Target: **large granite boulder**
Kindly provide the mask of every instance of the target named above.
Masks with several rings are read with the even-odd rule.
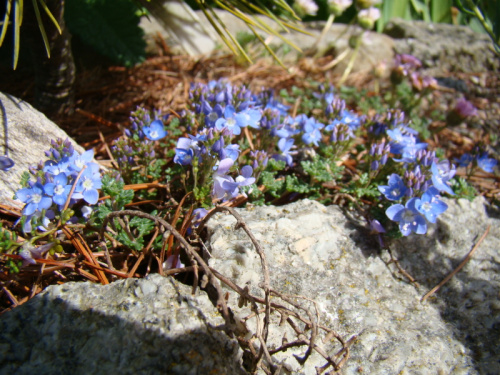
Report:
[[[258,19],[272,29],[279,32],[281,36],[289,41],[299,48],[298,50],[286,45],[284,41],[278,37],[267,33],[256,27],[259,34],[286,65],[293,65],[300,58],[307,54],[320,56],[326,54],[335,56],[346,52],[340,62],[331,68],[336,72],[343,73],[354,51],[350,46],[349,40],[352,36],[362,34],[362,29],[352,25],[346,32],[346,24],[333,24],[322,39],[317,41],[326,22],[303,23],[297,25],[307,33],[295,31],[290,28],[285,33],[280,27],[267,17],[256,15]],[[150,53],[158,53],[158,35],[162,35],[175,51],[182,50],[182,46],[185,45],[185,50],[190,51],[193,45],[198,46],[200,53],[209,54],[217,50],[217,46],[225,46],[221,38],[214,32],[210,23],[201,11],[194,12],[201,23],[184,22],[182,32],[189,35],[180,39],[171,37],[172,30],[166,30],[158,20],[152,17],[142,19],[141,26],[145,31],[145,35]],[[370,72],[382,62],[390,63],[394,56],[392,39],[384,34],[372,32],[366,32],[363,37],[359,52],[356,57],[352,72]],[[226,11],[215,9],[215,14],[226,25],[228,33],[241,40],[251,41],[245,46],[252,57],[270,56],[248,27],[243,21]],[[209,35],[216,39],[217,43],[207,43],[207,34],[206,30],[212,30]],[[182,40],[183,44],[179,44]]]
[[[393,19],[385,26],[384,33],[394,39],[394,51],[399,54],[410,54],[420,59],[429,74],[436,76],[449,72],[477,73],[491,71],[498,71],[500,67],[500,60],[495,53],[492,41],[486,34],[477,33],[468,27],[455,25],[427,23],[422,21],[412,21],[400,19]]]
[[[8,171],[0,171],[2,177],[0,181],[0,202],[4,204],[16,205],[16,202],[12,200],[14,194],[20,187],[20,180],[23,173],[28,170],[28,167],[36,165],[40,162],[47,159],[44,153],[51,147],[50,141],[58,138],[65,139],[69,138],[66,133],[43,114],[34,108],[28,103],[9,94],[4,94],[0,92],[0,107],[2,127],[0,130],[0,146],[2,155],[4,154],[5,144],[5,136],[7,131],[8,149],[8,156],[14,161],[15,165]],[[70,139],[75,149],[79,152],[84,152],[85,150]]]
[[[334,330],[346,340],[356,335],[350,346],[351,354],[343,369],[343,374],[464,374],[500,374],[500,345],[498,339],[500,331],[500,253],[500,221],[498,212],[486,213],[484,199],[478,198],[473,202],[448,200],[449,209],[429,231],[428,235],[404,238],[391,244],[393,255],[398,258],[402,267],[418,280],[420,287],[409,283],[390,262],[389,252],[379,253],[376,243],[360,221],[335,206],[326,207],[314,201],[305,200],[281,207],[252,207],[237,210],[262,246],[269,262],[272,288],[288,295],[308,297],[293,299],[305,304],[315,300],[322,324]],[[215,327],[224,323],[205,295],[189,296],[189,288],[159,276],[151,276],[144,280],[127,280],[104,286],[87,283],[71,283],[50,287],[32,300],[0,317],[0,373],[11,373],[121,373],[132,374],[189,373],[240,373],[240,353],[235,342]],[[210,265],[242,287],[247,286],[252,294],[263,296],[259,285],[262,280],[261,264],[253,246],[243,231],[234,229],[235,219],[228,215],[219,214],[208,223]],[[290,349],[274,357],[289,373],[316,374],[315,366],[324,365],[324,359],[314,353],[302,367],[293,355],[304,355],[304,347]],[[457,266],[489,225],[490,232],[468,264],[447,284],[424,303],[420,301],[422,296]],[[280,346],[286,333],[288,340],[293,338],[289,328],[273,318],[270,327],[269,342]],[[227,288],[229,305],[239,320],[251,312],[245,307],[238,307],[237,295]]]
[[[498,293],[500,289],[500,220],[487,217],[482,197],[472,203],[465,200],[447,201],[449,208],[427,235],[404,238],[392,244],[393,254],[400,260],[401,266],[421,284],[417,288],[399,275],[387,252],[378,253],[376,244],[361,224],[347,218],[337,206],[326,207],[314,201],[307,200],[280,207],[259,207],[238,210],[263,247],[269,262],[272,288],[291,295],[299,295],[315,299],[322,315],[321,322],[335,330],[347,339],[353,335],[358,336],[343,374],[357,374],[359,370],[371,374],[476,374],[500,374],[500,301]],[[251,243],[242,231],[233,229],[235,220],[232,216],[221,216],[209,222],[211,266],[230,277],[239,285],[249,285],[252,292],[259,293],[258,285],[261,281],[260,261]],[[467,266],[425,304],[420,302],[423,295],[438,283],[460,263],[490,223],[491,228],[488,236]],[[285,355],[279,356],[295,373],[316,374],[315,367],[323,364],[323,359],[315,353],[303,369],[291,354],[301,354],[299,350],[290,349]],[[271,341],[279,345],[284,333],[283,327],[273,326]]]
[[[243,374],[241,367],[241,350],[236,342],[216,327],[224,323],[206,295],[190,296],[191,288],[157,274],[141,280],[129,279],[104,286],[88,283],[70,283],[60,286],[52,286],[20,308],[6,313],[0,317],[0,373],[5,374],[166,374]]]

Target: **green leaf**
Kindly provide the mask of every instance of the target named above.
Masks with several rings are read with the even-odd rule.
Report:
[[[134,234],[138,237],[142,237],[152,232],[152,231],[155,227],[155,223],[152,221],[146,218],[133,217],[130,221],[130,227],[133,228],[137,229],[137,234],[135,231]],[[156,213],[152,212],[151,214],[153,215]]]
[[[137,7],[131,0],[66,0],[65,15],[68,27],[72,34],[78,36],[82,41],[96,49],[100,53],[110,58],[115,62],[129,67],[144,61],[145,57],[145,43],[142,30],[139,26],[140,17],[136,13]]]
[[[286,190],[290,192],[305,193],[307,193],[311,191],[311,187],[306,183],[303,181],[298,179],[298,177],[294,175],[289,175],[291,176],[286,176]]]
[[[266,191],[265,192],[270,194],[271,195],[276,198],[280,196],[284,184],[284,180],[276,180],[275,178],[275,174],[271,172],[267,171],[263,171],[261,174],[259,179],[260,183],[266,187]]]
[[[451,0],[431,0],[431,5],[430,10],[432,22],[437,23],[452,23],[451,8],[454,2]]]

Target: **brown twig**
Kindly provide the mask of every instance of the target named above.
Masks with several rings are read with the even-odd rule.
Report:
[[[481,237],[476,244],[459,265],[455,270],[454,270],[447,276],[441,282],[422,297],[421,302],[425,302],[425,300],[437,291],[457,273],[464,267],[478,248],[489,232],[491,225],[489,225]]]

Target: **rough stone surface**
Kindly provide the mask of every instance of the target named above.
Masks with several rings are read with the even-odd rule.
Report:
[[[500,60],[495,54],[491,40],[486,34],[479,34],[467,27],[443,24],[426,23],[422,21],[411,21],[399,19],[394,19],[386,25],[384,32],[394,39],[394,48],[396,53],[403,53],[413,55],[421,60],[424,66],[431,75],[439,75],[445,72],[457,72],[476,73],[490,71],[497,71],[500,67]]]
[[[44,152],[50,148],[50,140],[60,138],[64,139],[69,138],[67,134],[43,114],[32,107],[29,103],[8,94],[4,94],[0,92],[0,107],[2,128],[0,130],[0,141],[1,153],[4,154],[5,146],[5,133],[4,129],[7,128],[8,134],[8,153],[15,163],[14,167],[8,171],[0,171],[2,177],[0,183],[0,202],[16,206],[16,202],[12,200],[14,194],[20,187],[19,182],[22,174],[27,171],[29,166],[37,165],[41,161],[46,159]],[[76,150],[84,153],[84,149],[71,140]]]
[[[385,264],[389,259],[388,252],[378,256],[375,244],[370,242],[368,232],[349,219],[335,206],[325,207],[316,202],[307,200],[280,207],[261,207],[239,211],[264,248],[269,262],[273,288],[289,294],[306,296],[318,302],[322,315],[322,323],[336,330],[346,339],[355,334],[359,336],[352,347],[351,355],[343,374],[358,374],[361,367],[368,374],[477,374],[500,374],[499,347],[500,312],[499,307],[500,221],[486,216],[482,199],[477,199],[472,203],[462,200],[457,203],[448,200],[449,210],[430,231],[428,236],[413,236],[399,241],[392,246],[403,267],[422,284],[419,289],[398,278],[394,268]],[[210,222],[210,238],[211,266],[231,277],[240,285],[250,285],[253,293],[259,293],[257,286],[262,280],[259,260],[251,244],[242,231],[233,231],[235,219],[229,216],[222,216]],[[421,297],[445,277],[463,258],[486,228],[491,223],[490,234],[469,264],[447,285],[426,303],[420,303]],[[300,354],[290,349],[286,356],[278,357],[299,373],[315,374],[315,367],[324,363],[319,356],[313,356],[302,370],[291,354]],[[283,331],[274,326],[271,340],[280,344]]]
[[[60,286],[51,287],[21,307],[6,313],[0,319],[0,374],[201,374],[241,374],[239,346],[224,333],[214,328],[223,322],[206,295],[190,296],[190,288],[158,275],[153,275],[142,280],[131,279],[104,286],[88,283],[70,283]]]
[[[334,330],[347,340],[358,335],[351,347],[351,355],[343,370],[343,374],[469,374],[500,374],[500,253],[500,213],[490,208],[486,212],[483,198],[478,198],[473,202],[447,200],[449,207],[425,237],[416,235],[393,242],[390,247],[402,266],[419,281],[420,287],[412,285],[398,273],[387,252],[379,253],[376,243],[359,220],[335,206],[326,207],[314,201],[305,200],[281,207],[251,207],[238,210],[263,247],[270,265],[271,287],[283,293],[306,296],[317,303],[322,324]],[[197,374],[219,373],[238,374],[241,355],[236,343],[216,328],[224,322],[205,295],[190,297],[190,288],[182,285],[174,286],[171,280],[154,275],[142,280],[127,280],[104,286],[87,283],[70,283],[51,287],[27,303],[0,317],[0,373],[30,374],[35,373],[94,373],[157,374],[164,373]],[[234,230],[235,219],[231,216],[219,214],[209,221],[208,249],[211,254],[210,265],[243,287],[248,285],[252,293],[263,296],[258,286],[262,279],[259,259],[252,245],[242,230]],[[291,349],[275,358],[294,374],[316,374],[315,366],[324,365],[324,360],[314,353],[302,368],[292,354],[304,354],[304,349]],[[437,284],[459,264],[489,225],[490,232],[468,264],[424,304],[420,302],[422,296]],[[279,346],[285,332],[290,341],[294,334],[286,325],[280,328],[278,319],[271,319],[269,342]],[[228,303],[238,318],[246,316],[249,310],[237,308],[237,296],[230,290]]]
[[[390,63],[394,56],[392,39],[384,34],[371,32],[364,35],[363,41],[353,67],[353,72],[362,72],[371,71],[381,62]],[[349,53],[333,69],[341,73],[344,71],[353,53],[349,45],[349,40],[352,35],[361,33],[361,29],[352,26],[346,34],[346,25],[338,24],[333,24],[326,35],[316,47],[316,51],[319,56],[331,52],[334,56],[340,54],[347,49]],[[281,35],[297,46],[304,52],[309,50],[316,42],[324,26],[324,21],[300,25],[309,35],[291,30],[287,32],[281,31]],[[277,54],[284,63],[291,64],[295,63],[302,53],[291,47],[284,47],[285,43],[279,38],[257,29],[259,33],[271,47],[277,50]],[[146,39],[151,49],[157,44],[155,39],[159,33],[172,44],[174,48],[178,47],[178,40],[173,40],[154,18],[144,19],[140,23],[145,31]],[[216,14],[225,25],[231,35],[236,36],[240,33],[252,34],[250,30],[243,21],[225,11],[215,10]],[[186,43],[200,46],[206,54],[214,52],[214,46],[206,42],[206,32],[196,31],[201,27],[192,27],[189,31],[194,42]],[[252,55],[260,56],[266,53],[264,48],[256,40],[252,45]],[[202,29],[212,29],[211,25],[202,12],[195,12],[201,21]],[[256,17],[276,31],[280,31],[279,26],[263,16]],[[219,46],[224,46],[223,41],[215,34]]]

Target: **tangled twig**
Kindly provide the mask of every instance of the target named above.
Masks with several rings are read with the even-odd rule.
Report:
[[[198,228],[198,233],[202,230],[205,223],[217,212],[229,212],[236,220],[235,229],[243,229],[255,248],[260,258],[263,277],[263,282],[259,286],[264,292],[263,298],[250,293],[248,286],[242,288],[230,279],[209,266],[199,253],[174,226],[161,218],[140,211],[132,210],[119,211],[108,214],[103,223],[100,236],[103,240],[107,226],[112,224],[115,218],[124,218],[130,216],[134,216],[148,219],[163,227],[172,236],[176,239],[185,250],[192,265],[181,269],[174,269],[164,272],[164,276],[185,272],[193,272],[197,274],[198,269],[203,272],[203,276],[194,278],[193,293],[201,279],[201,286],[206,287],[208,283],[216,290],[216,305],[225,322],[225,331],[231,337],[236,337],[243,349],[251,359],[248,370],[254,372],[259,368],[268,374],[277,374],[284,365],[275,360],[273,356],[278,353],[284,352],[293,347],[308,347],[302,356],[295,355],[296,360],[302,365],[308,360],[312,353],[316,352],[327,361],[324,365],[316,369],[318,374],[323,374],[330,366],[336,373],[346,361],[349,355],[349,346],[355,341],[352,337],[347,343],[333,330],[320,324],[319,313],[315,302],[305,297],[286,295],[271,288],[269,268],[264,250],[251,231],[241,216],[234,208],[225,206],[217,206],[204,219]],[[280,325],[287,324],[295,333],[296,339],[289,341],[284,335],[281,345],[277,347],[271,347],[269,340],[271,317],[275,313],[279,315]],[[238,309],[249,305],[251,312],[245,318],[240,318],[233,314],[237,306],[229,308],[226,295],[222,291],[221,282],[238,294]],[[334,338],[342,347],[331,356],[322,344],[327,344]],[[306,300],[315,304],[315,313],[303,305],[299,300]],[[255,323],[255,329],[253,333],[247,324],[252,318]],[[320,329],[324,332],[323,343],[318,342]],[[165,238],[171,237],[166,234]]]

